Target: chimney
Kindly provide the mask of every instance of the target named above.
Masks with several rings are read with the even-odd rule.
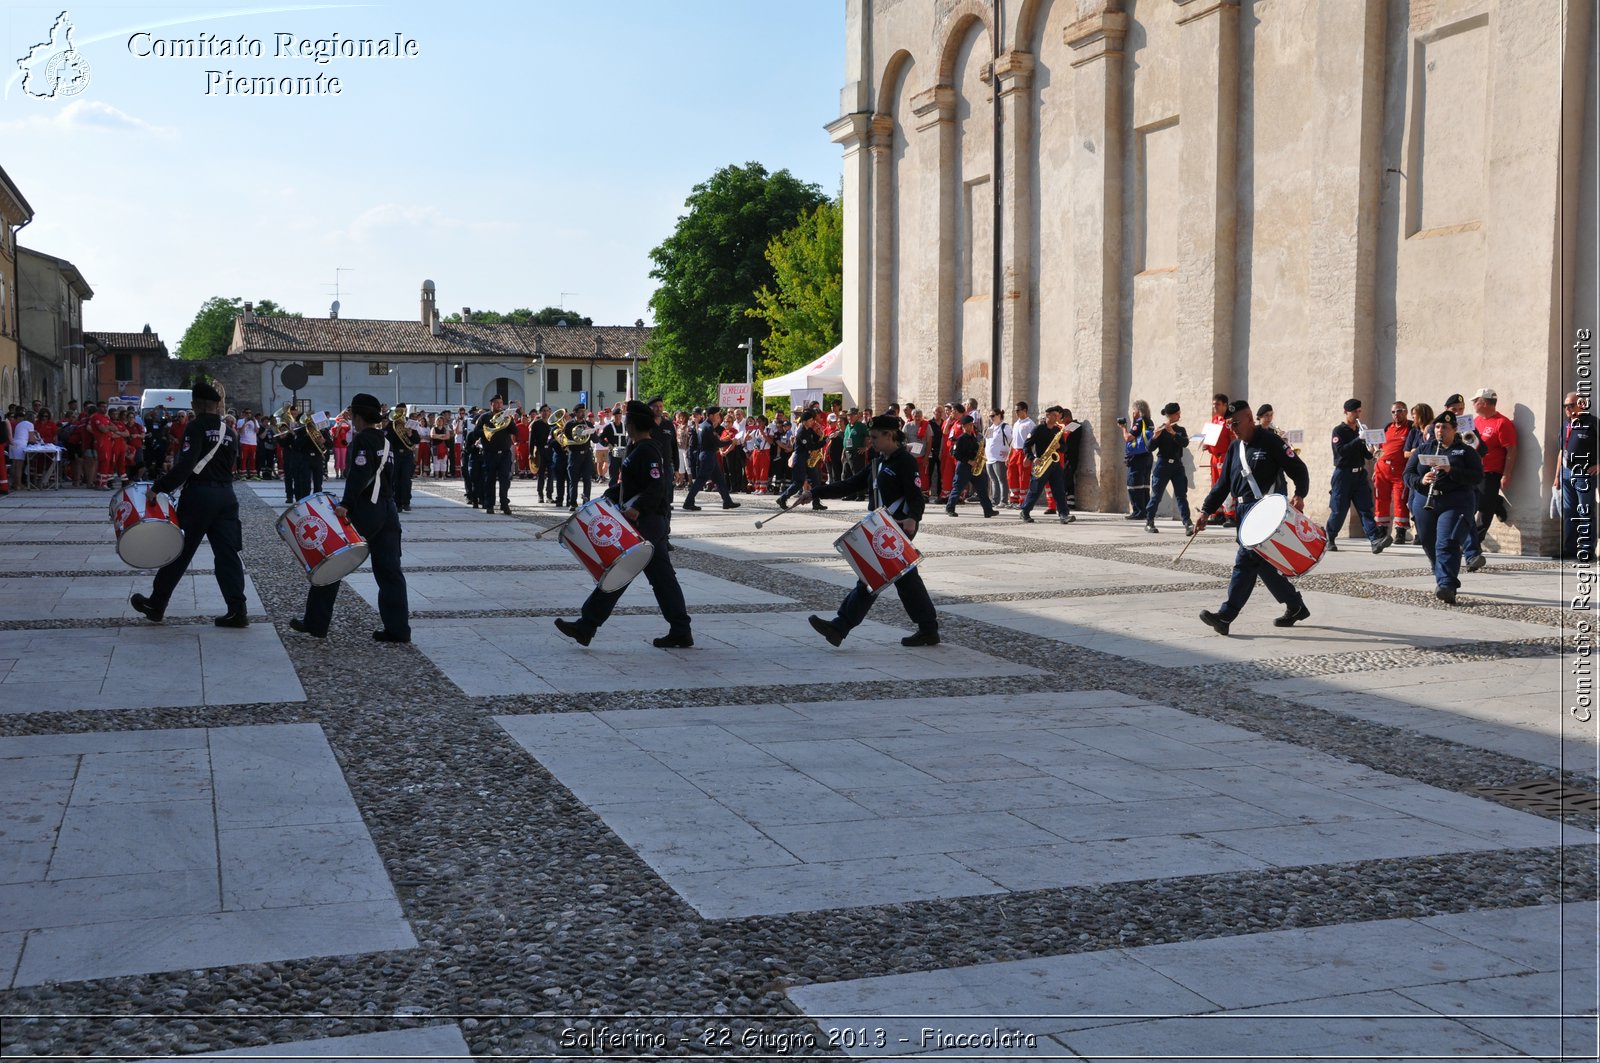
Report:
[[[245,302],[243,305],[243,320],[247,323],[253,323],[255,319],[253,304],[252,302]]]
[[[464,306],[462,309],[462,317],[464,322],[470,322],[472,313],[471,308]]]
[[[430,333],[436,337],[441,335],[442,331],[440,319],[437,309],[434,309],[429,323]]]
[[[436,287],[432,280],[424,280],[421,287],[420,321],[422,325],[431,327],[434,320],[437,316],[435,295]]]

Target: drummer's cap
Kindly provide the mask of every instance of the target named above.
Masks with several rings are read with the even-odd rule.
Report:
[[[974,419],[969,415],[964,415],[960,420],[960,425],[969,425],[974,424]]]
[[[369,423],[373,423],[381,419],[381,402],[376,396],[366,393],[359,393],[353,397],[349,405],[351,413],[360,417]]]
[[[898,433],[901,427],[899,419],[891,415],[876,415],[869,424],[870,431],[878,431]]]
[[[1268,414],[1274,412],[1272,405],[1263,403],[1256,411],[1256,416],[1258,420]]]
[[[1176,402],[1169,402],[1162,407],[1160,411],[1161,415],[1166,416],[1181,412],[1181,406]]]
[[[574,412],[582,410],[586,410],[586,404],[580,402],[573,407]]]
[[[1344,412],[1355,412],[1360,410],[1364,407],[1360,399],[1350,398],[1345,401],[1343,405]]]
[[[1457,426],[1457,418],[1453,411],[1445,410],[1437,415],[1432,423],[1435,424],[1446,424],[1453,428]]]
[[[1447,398],[1443,405],[1447,407],[1453,405],[1460,404],[1464,404],[1465,400],[1461,394],[1457,393]]]
[[[819,412],[814,408],[809,407],[797,413],[796,419],[803,422],[812,419]]]
[[[1248,400],[1240,399],[1229,404],[1226,410],[1226,416],[1231,418],[1242,412],[1250,412],[1251,408]]]
[[[705,414],[707,417],[714,415],[722,413],[720,406],[710,406],[705,409]]]
[[[628,428],[643,433],[648,433],[654,430],[656,422],[654,413],[650,406],[636,400],[630,400],[627,404],[625,414],[625,422]]]
[[[192,390],[192,398],[212,402],[222,402],[222,394],[213,386],[203,381],[195,384]]]

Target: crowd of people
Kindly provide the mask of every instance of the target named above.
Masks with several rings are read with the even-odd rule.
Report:
[[[9,462],[0,463],[0,494],[39,486],[59,472],[59,485],[104,490],[138,479],[147,479],[170,465],[172,457],[187,428],[190,416],[185,412],[170,413],[162,408],[142,412],[127,405],[86,403],[82,407],[73,399],[58,416],[38,400],[28,408],[13,403],[0,427],[0,449],[4,449]]]

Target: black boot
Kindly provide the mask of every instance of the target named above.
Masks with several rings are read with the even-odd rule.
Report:
[[[248,627],[248,618],[244,605],[231,607],[225,615],[213,619],[216,627],[240,629]]]

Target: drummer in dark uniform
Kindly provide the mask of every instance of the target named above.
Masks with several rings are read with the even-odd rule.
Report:
[[[625,427],[629,445],[618,480],[604,493],[654,548],[652,558],[642,571],[670,628],[667,634],[652,641],[656,648],[688,648],[694,645],[685,600],[669,556],[668,520],[673,498],[673,471],[655,438],[657,419],[649,406],[631,399],[625,410]],[[554,622],[559,631],[586,647],[611,614],[627,586],[615,591],[603,591],[596,586],[583,605],[578,621],[557,618]]]
[[[869,431],[870,466],[843,480],[820,486],[815,493],[826,498],[866,493],[869,511],[884,507],[909,538],[915,538],[924,511],[925,497],[918,483],[918,464],[904,446],[899,419],[887,414],[872,419]],[[908,647],[937,645],[940,641],[937,614],[918,570],[912,568],[893,584],[909,617],[917,626],[917,631],[901,640]],[[840,605],[837,616],[830,621],[812,614],[808,622],[834,646],[839,646],[849,633],[864,620],[876,598],[859,580]],[[801,503],[808,500],[812,493],[808,488],[800,496]]]
[[[1256,424],[1248,402],[1240,399],[1228,405],[1224,423],[1231,431],[1232,441],[1222,459],[1220,474],[1201,505],[1201,513],[1194,527],[1198,533],[1231,495],[1238,499],[1237,520],[1241,525],[1250,509],[1266,494],[1285,491],[1285,478],[1293,481],[1294,491],[1289,504],[1303,512],[1304,497],[1309,489],[1309,471],[1291,446],[1273,431]],[[1216,612],[1201,610],[1200,619],[1224,636],[1250,597],[1258,578],[1287,611],[1273,621],[1274,626],[1289,627],[1311,616],[1302,596],[1292,582],[1253,550],[1240,545],[1235,558],[1226,601]]]
[[[401,566],[401,527],[394,497],[396,446],[382,418],[381,405],[375,395],[357,394],[350,404],[353,432],[349,445],[349,461],[343,496],[335,510],[348,519],[366,542],[378,591],[378,610],[384,626],[371,634],[379,642],[406,643],[411,639],[407,586]],[[327,637],[340,585],[341,580],[327,585],[309,587],[304,617],[289,620],[291,629],[320,638]]]
[[[240,558],[242,531],[232,483],[239,446],[236,434],[222,421],[223,393],[203,381],[192,388],[194,416],[187,427],[173,468],[153,484],[154,491],[169,493],[181,489],[177,510],[184,545],[178,557],[155,573],[151,595],[132,594],[131,606],[147,619],[160,623],[171,597],[203,539],[210,543],[214,559],[214,574],[227,609],[226,614],[213,620],[217,627],[242,628],[248,627],[244,571]]]

